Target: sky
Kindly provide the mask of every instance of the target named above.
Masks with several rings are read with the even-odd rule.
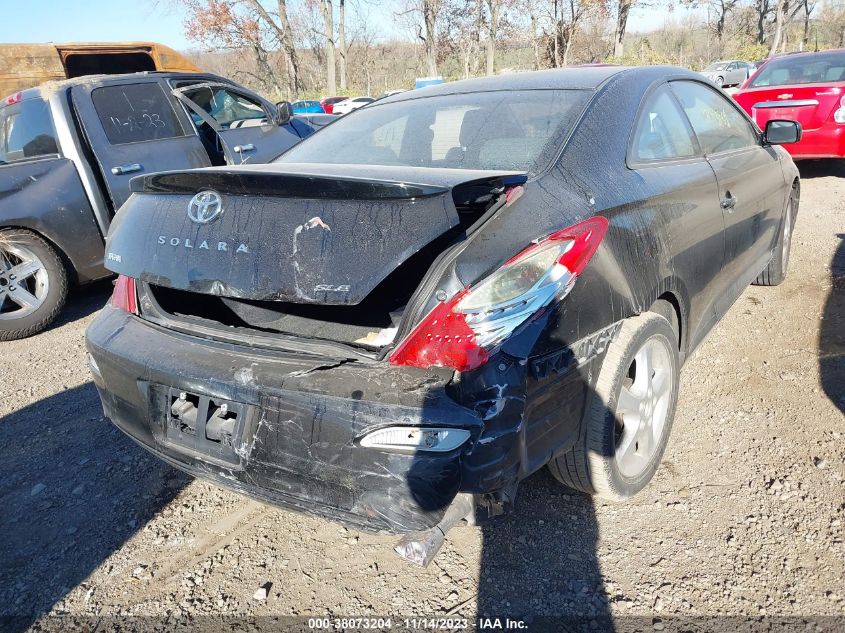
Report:
[[[142,40],[159,42],[179,51],[195,47],[185,36],[183,26],[184,14],[172,0],[136,0],[127,4],[116,0],[0,0],[0,43],[72,42],[77,41],[123,41]],[[660,27],[667,18],[667,12],[653,9],[633,10],[627,27],[632,31],[647,31]],[[395,28],[392,13],[389,9],[381,12],[371,8],[369,17],[382,23],[386,29]],[[680,19],[681,10],[675,10],[674,19]],[[407,33],[399,31],[397,37],[406,37]]]

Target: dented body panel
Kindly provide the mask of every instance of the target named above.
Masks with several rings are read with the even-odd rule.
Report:
[[[417,251],[461,222],[450,192],[454,186],[505,179],[519,174],[458,170],[383,169],[380,178],[367,177],[373,168],[319,170],[305,165],[298,170],[287,167],[284,175],[253,167],[211,169],[143,177],[135,181],[136,192],[115,217],[106,245],[111,270],[156,285],[208,294],[220,294],[247,299],[329,304],[359,304],[384,278]],[[219,220],[203,225],[191,222],[185,213],[196,189],[200,188],[211,188],[223,195]],[[137,239],[138,234],[155,237],[153,246]]]
[[[106,309],[89,328],[87,342],[107,417],[150,450],[187,471],[272,503],[371,529],[404,532],[435,526],[458,493],[472,495],[475,520],[490,518],[510,509],[520,481],[575,445],[584,435],[583,415],[594,402],[597,371],[625,319],[649,310],[660,298],[677,314],[681,358],[690,353],[744,288],[768,263],[797,171],[784,152],[761,144],[726,156],[726,162],[740,171],[746,163],[765,164],[744,206],[723,210],[724,176],[715,160],[702,154],[680,160],[639,163],[630,160],[632,136],[643,102],[672,81],[706,82],[684,69],[607,67],[525,74],[453,84],[385,99],[384,104],[473,90],[565,88],[591,90],[591,97],[547,167],[519,174],[504,170],[490,181],[472,170],[383,166],[303,165],[284,161],[261,167],[152,176],[140,181],[108,243],[120,260],[108,263],[113,270],[139,279],[140,315]],[[607,233],[565,297],[535,311],[478,365],[465,371],[391,364],[390,352],[441,304],[474,287],[532,244],[596,215],[607,222]],[[229,298],[250,297],[332,306],[330,293],[297,295],[286,272],[292,257],[308,253],[297,265],[317,272],[307,283],[347,286],[348,303],[356,302],[378,282],[352,289],[362,278],[382,279],[383,271],[435,243],[439,247],[395,321],[395,338],[375,351],[321,336],[285,336],[176,310],[164,315],[153,299],[158,285]],[[240,435],[236,469],[156,435],[168,424],[168,407],[180,407],[180,389],[199,399],[198,410],[215,398],[254,406],[258,426]],[[374,430],[394,426],[464,428],[471,437],[452,453],[402,453],[361,447],[361,437]],[[214,178],[222,199],[245,224],[192,225],[184,209],[206,175]],[[196,251],[197,242],[226,239],[232,244],[250,242],[240,262],[230,253],[214,262]],[[485,182],[487,201],[477,209],[456,194],[464,184]],[[744,244],[740,269],[728,227],[746,225],[755,237]],[[250,205],[257,223],[249,223],[239,205]],[[278,247],[252,247],[266,234]],[[187,231],[195,251],[184,252]],[[367,243],[353,244],[352,235],[365,236]],[[349,115],[350,127],[365,110]],[[350,270],[341,272],[344,251]],[[450,239],[440,245],[438,231]],[[277,218],[278,234],[268,218]],[[318,193],[301,195],[310,186]]]
[[[315,514],[371,531],[403,533],[435,526],[459,491],[477,495],[479,521],[501,511],[485,501],[485,494],[513,488],[516,481],[545,464],[551,445],[543,431],[552,426],[556,434],[574,441],[586,390],[576,359],[534,378],[532,366],[513,364],[505,373],[490,365],[491,373],[475,376],[471,394],[457,395],[452,390],[453,372],[442,369],[400,369],[383,362],[326,364],[326,358],[199,340],[189,335],[165,330],[107,306],[87,333],[87,346],[93,360],[92,371],[107,416],[128,435],[170,463],[197,476],[276,505]],[[218,401],[242,404],[250,410],[241,436],[234,439],[235,464],[222,460],[212,452],[167,440],[167,398],[171,390],[198,393]],[[470,444],[444,455],[394,454],[360,447],[359,438],[389,421],[396,424],[452,426],[472,431]],[[526,396],[516,387],[502,384],[529,380],[533,393],[554,384],[553,393],[571,395],[564,405],[569,423],[552,425],[536,403],[526,425],[522,423]]]

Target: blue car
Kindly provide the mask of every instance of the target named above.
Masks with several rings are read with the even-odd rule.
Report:
[[[324,113],[324,110],[318,100],[300,100],[292,103],[292,109],[293,113],[298,114],[320,113]]]

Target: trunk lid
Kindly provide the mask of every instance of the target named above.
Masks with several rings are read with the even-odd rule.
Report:
[[[833,113],[840,105],[840,100],[845,92],[845,81],[836,83],[789,85],[745,90],[736,94],[735,99],[752,117],[763,130],[768,120],[781,119],[798,121],[804,130],[816,130],[832,119]]]
[[[454,187],[487,183],[500,187],[525,182],[525,175],[514,172],[475,171],[403,167],[275,164],[161,173],[132,180],[133,194],[113,220],[106,246],[106,266],[114,272],[173,289],[245,299],[333,305],[358,304],[392,271],[417,251],[462,222],[451,195]]]

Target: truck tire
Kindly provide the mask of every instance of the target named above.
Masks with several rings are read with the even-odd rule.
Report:
[[[763,286],[778,286],[786,279],[791,248],[791,239],[798,206],[798,190],[794,187],[787,202],[780,231],[779,238],[774,250],[773,256],[766,268],[757,277],[753,284]]]
[[[41,237],[29,231],[20,229],[0,229],[0,341],[14,340],[31,336],[43,330],[51,324],[64,306],[68,290],[68,277],[67,272],[56,250]]]
[[[554,476],[568,487],[612,501],[621,501],[631,497],[645,487],[656,472],[668,441],[677,403],[680,365],[677,334],[664,316],[651,312],[647,312],[624,321],[618,337],[609,347],[598,374],[595,389],[588,402],[582,423],[582,434],[575,446],[550,462],[549,468]]]

